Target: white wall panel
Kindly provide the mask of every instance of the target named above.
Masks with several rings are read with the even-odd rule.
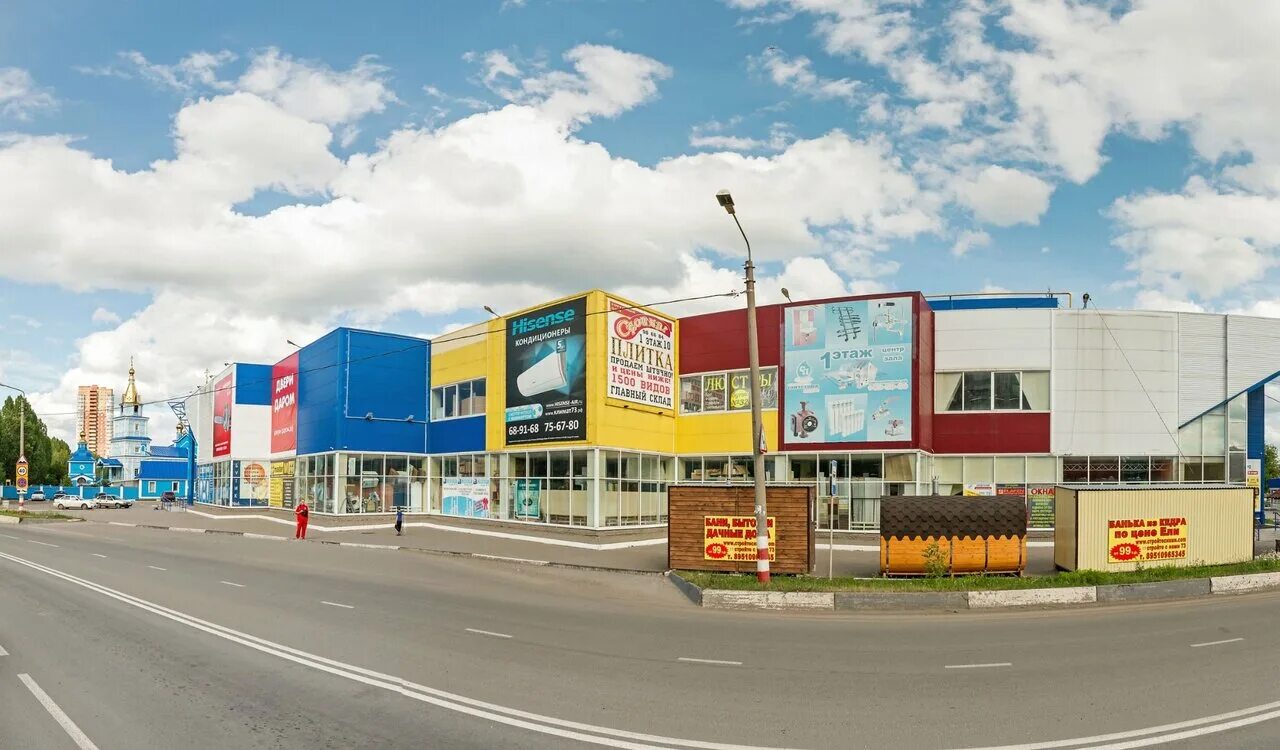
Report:
[[[200,384],[200,393],[189,400],[187,404],[188,418],[192,426],[194,435],[197,442],[197,463],[209,463],[212,459],[213,403],[212,384]]]
[[[1280,371],[1280,319],[1239,316],[1227,316],[1228,341],[1227,346],[1227,397],[1231,397]]]
[[[1178,419],[1179,424],[1187,422],[1227,398],[1226,368],[1227,352],[1226,321],[1224,316],[1193,313],[1178,313],[1180,362],[1180,377]]]
[[[1000,369],[1049,370],[1051,358],[1050,337],[1053,311],[1044,309],[1010,309],[1006,310],[956,310],[935,312],[935,370],[942,371]]]
[[[262,459],[270,456],[271,407],[267,405],[245,405],[237,404],[233,406],[231,450],[230,457],[234,459]]]
[[[1170,313],[1125,312],[1103,312],[1092,310],[1060,310],[1053,313],[1054,335],[1052,384],[1054,400],[1052,451],[1063,454],[1175,454],[1178,410],[1178,383],[1177,318]]]

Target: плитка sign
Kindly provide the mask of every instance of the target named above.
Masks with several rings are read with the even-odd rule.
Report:
[[[709,515],[704,517],[704,559],[713,560],[752,561],[757,559],[756,517],[752,516]],[[772,562],[776,556],[776,528],[775,517],[771,516],[767,519],[769,538],[769,558]]]
[[[1186,519],[1181,517],[1164,518],[1114,519],[1108,520],[1108,563],[1160,561],[1185,558],[1187,554],[1188,536],[1188,524]]]

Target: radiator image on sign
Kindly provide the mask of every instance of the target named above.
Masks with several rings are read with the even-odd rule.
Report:
[[[1117,519],[1108,520],[1108,563],[1161,561],[1186,558],[1188,542],[1188,524],[1186,519],[1181,517],[1165,518]]]
[[[757,560],[757,545],[756,520],[754,516],[709,515],[704,517],[704,559],[713,560],[752,561]],[[776,557],[776,528],[775,517],[771,516],[767,520],[769,540],[769,560],[774,561]]]

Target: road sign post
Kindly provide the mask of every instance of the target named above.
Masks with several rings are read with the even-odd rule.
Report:
[[[19,511],[24,510],[26,493],[29,485],[29,471],[28,462],[23,454],[19,459],[16,466],[16,486],[19,498]]]

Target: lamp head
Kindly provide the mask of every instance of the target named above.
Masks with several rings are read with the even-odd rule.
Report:
[[[782,295],[790,302],[792,301],[789,291],[785,286],[781,290]]]
[[[731,215],[735,214],[735,205],[732,196],[728,190],[722,190],[716,193],[717,202]]]
[[[286,343],[296,348],[301,348],[299,345],[292,341],[293,340],[286,339]]]
[[[483,308],[484,310],[495,317],[501,317],[489,306],[484,304]]]

